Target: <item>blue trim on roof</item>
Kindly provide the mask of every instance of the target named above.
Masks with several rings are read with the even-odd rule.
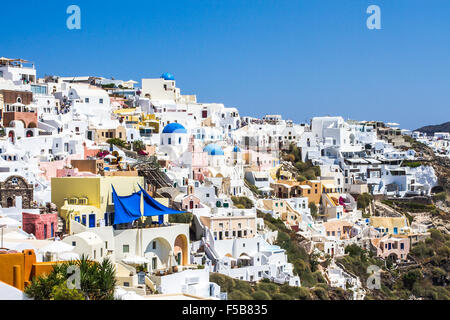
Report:
[[[221,147],[216,144],[213,143],[208,145],[203,149],[203,151],[208,153],[208,155],[224,155],[224,152]]]
[[[165,73],[160,76],[165,80],[169,80],[174,81],[175,79],[173,75],[174,74],[172,74],[168,72]]]
[[[164,127],[162,133],[187,133],[187,131],[185,128],[185,127],[178,123],[171,123]]]

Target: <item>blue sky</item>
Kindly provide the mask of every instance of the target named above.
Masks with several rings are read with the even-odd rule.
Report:
[[[75,0],[29,1],[23,0],[20,7],[10,1],[2,4],[2,18],[0,22],[0,56],[29,59],[35,63],[40,77],[49,74],[65,76],[74,75],[90,75],[138,80],[147,77],[158,77],[165,71],[173,73],[183,94],[197,94],[199,102],[221,102],[228,106],[238,107],[242,115],[261,116],[267,113],[278,113],[297,122],[309,121],[312,116],[341,115],[346,119],[391,121],[400,123],[403,128],[415,129],[423,125],[434,124],[450,121],[450,0],[298,0],[294,1],[280,0],[152,1],[92,1]],[[82,30],[67,30],[66,25],[66,8],[74,3],[81,8]],[[366,8],[373,4],[380,6],[382,30],[368,30],[366,26]]]

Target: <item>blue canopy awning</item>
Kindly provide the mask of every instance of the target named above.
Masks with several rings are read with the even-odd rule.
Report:
[[[119,197],[116,192],[112,185],[112,191],[113,201],[115,209],[114,220],[114,225],[126,223],[130,223],[138,219],[142,216],[140,209],[140,193],[142,192],[131,194],[133,195],[123,197]]]
[[[144,216],[159,216],[169,214],[176,214],[185,213],[185,212],[172,209],[165,206],[158,202],[154,199],[139,185],[139,189],[140,188],[143,195],[144,203]]]

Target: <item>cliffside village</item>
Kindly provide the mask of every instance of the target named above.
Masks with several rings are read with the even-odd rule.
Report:
[[[444,133],[426,138],[420,133],[400,129],[398,124],[348,120],[338,116],[313,117],[309,123],[297,124],[276,114],[257,118],[241,115],[238,109],[218,103],[200,103],[195,95],[183,95],[172,74],[166,72],[159,78],[142,79],[139,89],[135,80],[124,81],[91,76],[81,77],[48,76],[38,79],[35,66],[28,61],[1,57],[0,62],[0,225],[1,231],[0,266],[0,299],[27,299],[23,291],[33,277],[46,273],[54,262],[78,259],[83,255],[99,262],[106,258],[114,262],[117,282],[116,297],[123,299],[228,299],[220,285],[210,281],[211,272],[250,282],[271,281],[300,287],[302,283],[284,249],[277,245],[277,233],[266,225],[264,216],[282,220],[285,226],[304,238],[308,253],[316,252],[322,259],[331,258],[331,265],[322,272],[330,285],[353,290],[355,299],[364,298],[364,289],[358,278],[344,271],[333,259],[345,255],[345,247],[352,243],[371,251],[378,257],[398,263],[406,262],[411,245],[425,238],[430,226],[397,213],[380,201],[365,208],[358,207],[358,196],[369,193],[374,199],[403,199],[414,196],[420,202],[432,194],[438,180],[431,165],[409,166],[403,164],[419,160],[421,155],[397,138],[408,135],[433,146],[436,153],[448,156],[450,136]],[[298,161],[319,168],[314,177],[297,175],[287,154],[295,147],[298,152]],[[190,223],[174,222],[190,213],[192,217]]]

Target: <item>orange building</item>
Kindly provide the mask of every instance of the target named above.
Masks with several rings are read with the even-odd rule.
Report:
[[[31,282],[34,277],[38,277],[44,274],[49,274],[53,269],[54,262],[48,262],[38,263],[36,260],[36,256],[34,250],[25,250],[21,253],[16,253],[0,252],[0,281],[17,288],[18,289],[23,291],[26,286],[31,283]]]

